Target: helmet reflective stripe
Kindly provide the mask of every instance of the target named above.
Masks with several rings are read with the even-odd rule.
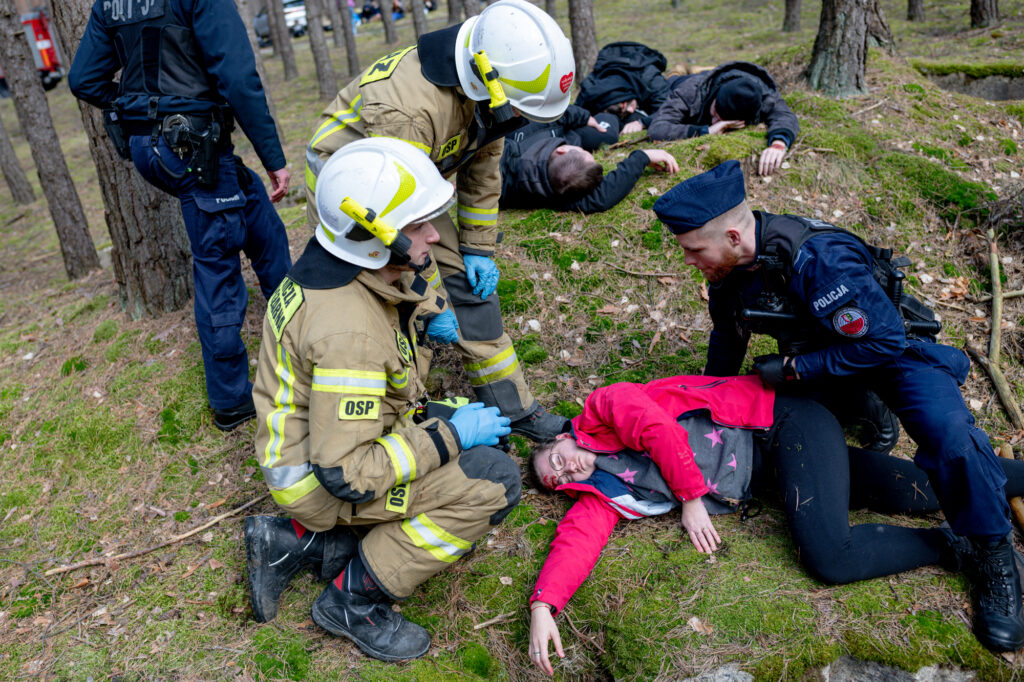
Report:
[[[379,215],[383,217],[411,196],[415,190],[416,184],[415,179],[412,174],[398,163],[393,162],[399,174],[400,182],[398,190],[388,205]]]
[[[540,75],[535,79],[531,81],[517,81],[499,76],[500,81],[510,86],[532,94],[537,94],[543,91],[547,85],[550,74],[551,66],[549,63]]]

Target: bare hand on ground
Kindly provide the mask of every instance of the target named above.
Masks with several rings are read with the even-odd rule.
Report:
[[[680,170],[677,162],[673,156],[664,150],[658,150],[643,150],[649,160],[648,165],[663,172],[676,173]]]
[[[741,120],[722,120],[709,126],[708,134],[722,134],[736,130],[739,130],[745,127],[745,123]]]
[[[688,533],[692,543],[699,552],[711,554],[716,550],[722,541],[714,527],[701,499],[697,499],[684,501],[682,507],[682,524]]]
[[[775,171],[779,169],[786,154],[787,149],[776,146],[769,146],[761,153],[759,163],[759,174],[763,176],[770,175]]]
[[[549,656],[549,640],[554,642],[556,652],[560,658],[564,658],[564,653],[558,629],[549,607],[545,606],[538,607],[542,602],[536,601],[532,603],[529,649],[531,662],[551,677],[554,671]]]
[[[640,121],[633,121],[628,123],[621,129],[621,133],[624,134],[639,132],[644,130],[645,128],[644,124]]]

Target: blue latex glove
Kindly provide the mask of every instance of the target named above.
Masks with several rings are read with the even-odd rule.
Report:
[[[483,403],[477,402],[463,406],[456,410],[449,420],[455,428],[461,440],[463,451],[479,445],[496,446],[500,437],[505,436],[511,433],[509,418],[500,415],[498,407],[485,407]]]
[[[429,340],[447,344],[455,343],[459,341],[458,333],[459,325],[456,317],[454,313],[451,309],[447,309],[430,320],[426,328],[426,335]]]
[[[499,279],[499,271],[493,260],[487,257],[472,255],[464,255],[463,259],[469,284],[474,287],[472,293],[484,300],[495,292]]]

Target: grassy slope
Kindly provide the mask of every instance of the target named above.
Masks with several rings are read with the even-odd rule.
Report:
[[[129,322],[117,309],[115,289],[106,273],[67,283],[44,201],[18,208],[0,202],[0,452],[4,453],[0,512],[0,677],[100,678],[114,674],[169,678],[527,678],[525,600],[565,504],[532,493],[475,554],[426,584],[402,609],[433,632],[435,647],[425,660],[402,666],[381,666],[318,631],[307,611],[321,587],[305,576],[285,595],[280,616],[273,625],[256,626],[249,615],[240,522],[232,519],[191,541],[133,560],[48,579],[41,572],[56,564],[147,547],[264,492],[251,448],[253,425],[225,437],[213,430],[205,406],[200,355],[188,310],[143,322]],[[983,245],[969,230],[978,216],[968,209],[1019,189],[1022,104],[991,104],[939,91],[899,59],[872,52],[869,96],[839,103],[806,92],[792,82],[813,41],[816,7],[806,6],[802,33],[780,35],[781,3],[746,2],[729,12],[712,2],[687,2],[678,14],[659,4],[637,21],[637,2],[598,2],[598,31],[603,41],[638,38],[664,51],[672,63],[711,65],[728,58],[768,58],[804,128],[788,169],[769,182],[750,182],[751,201],[760,207],[824,217],[912,255],[911,289],[940,303],[950,343],[984,339],[986,315],[956,292],[987,288]],[[1021,667],[983,652],[968,631],[964,582],[935,568],[833,589],[817,584],[801,571],[778,510],[744,523],[729,517],[716,522],[728,545],[713,561],[698,556],[681,536],[674,517],[620,526],[593,575],[559,621],[568,656],[558,669],[566,677],[650,678],[687,676],[731,660],[765,679],[792,678],[845,652],[909,669],[936,663],[975,668],[985,679],[1010,679]],[[701,368],[708,327],[700,286],[648,209],[656,196],[680,179],[649,173],[626,201],[608,213],[587,218],[544,211],[506,213],[501,286],[506,321],[537,393],[568,415],[592,386]],[[902,22],[902,6],[885,5],[905,56],[987,63],[1020,60],[1023,5],[1004,1],[1005,23],[995,31],[967,32],[966,3],[929,5],[926,25]],[[293,164],[298,164],[318,105],[306,42],[299,40],[300,82],[282,84],[279,61],[266,64]],[[99,246],[107,243],[100,199],[74,102],[63,86],[49,96],[61,140]],[[763,145],[763,132],[671,144],[686,177],[727,158],[750,159]],[[966,386],[981,423],[995,436],[1010,436],[983,376],[973,375]],[[296,250],[307,240],[300,191],[281,210]],[[0,101],[0,112],[26,169],[33,165],[8,101]],[[1022,287],[1020,247],[1007,238],[1007,287]],[[364,64],[386,51],[375,25],[360,36]],[[1022,386],[1016,326],[1006,332],[1011,381]],[[464,391],[460,372],[438,372],[438,391]],[[245,336],[254,349],[263,308],[252,304]],[[710,624],[712,635],[699,634],[686,624],[695,615]],[[630,151],[629,146],[602,155],[609,167]],[[472,626],[501,614],[509,618],[481,631]],[[1010,304],[1005,319],[1019,324],[1019,304]]]

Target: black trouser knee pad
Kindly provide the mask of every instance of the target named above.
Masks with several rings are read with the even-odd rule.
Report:
[[[487,480],[502,485],[505,489],[506,507],[493,514],[488,521],[492,525],[498,525],[519,502],[521,494],[521,480],[519,466],[509,455],[492,447],[484,446],[477,446],[461,453],[458,463],[464,474],[470,479]]]
[[[499,298],[496,292],[482,301],[478,295],[474,295],[465,273],[458,273],[444,279],[444,285],[457,318],[462,338],[467,341],[491,341],[499,338],[503,333]]]

